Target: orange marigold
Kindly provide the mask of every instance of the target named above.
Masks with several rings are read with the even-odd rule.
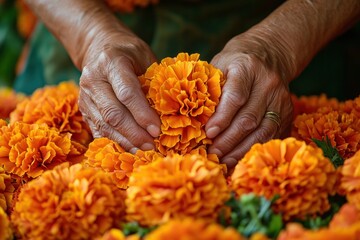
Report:
[[[329,194],[334,194],[335,190],[334,186],[336,181],[336,171],[330,160],[324,157],[321,149],[308,145],[303,141],[296,140],[295,138],[288,138],[283,140],[275,139],[263,144],[255,144],[244,157],[236,166],[231,178],[231,189],[235,191],[238,196],[252,192],[271,200],[277,194],[280,198],[273,204],[274,211],[282,214],[285,221],[296,218],[302,219],[309,215],[321,214],[327,211],[330,207],[328,200]]]
[[[349,114],[351,113],[358,117],[359,119],[360,117],[360,96],[352,100],[348,100],[340,104],[340,107],[341,111],[342,111]]]
[[[144,165],[152,161],[155,156],[160,156],[160,154],[153,151],[143,151],[139,150],[136,155],[130,153],[125,151],[120,145],[113,141],[107,138],[98,138],[89,144],[89,148],[85,154],[86,159],[85,159],[84,163],[92,167],[99,168],[110,174],[118,187],[125,189],[128,187],[129,178],[133,171],[133,169],[139,166]]]
[[[235,229],[231,228],[225,228],[220,225],[216,223],[209,223],[201,219],[197,219],[187,218],[183,220],[172,220],[162,225],[153,231],[148,234],[145,238],[145,240],[180,240],[184,239],[189,240],[200,240],[198,239],[207,240],[240,240],[245,239]]]
[[[107,231],[101,238],[95,239],[98,240],[139,240],[141,239],[139,235],[135,235],[125,236],[121,230],[119,229],[114,228]]]
[[[37,22],[37,18],[24,1],[25,0],[16,0],[16,5],[18,9],[18,14],[17,25],[19,33],[24,37],[27,38],[31,35],[34,29]]]
[[[56,128],[50,128],[45,124],[29,124],[21,122],[17,122],[0,128],[0,163],[4,168],[6,172],[14,174],[25,179],[30,178],[35,178],[42,174],[45,171],[53,168],[61,163],[68,161],[73,163],[80,162],[86,149],[82,145],[74,143],[71,139],[71,134],[69,133],[61,134]]]
[[[160,1],[158,0],[105,0],[106,3],[112,10],[122,12],[133,12],[136,7],[145,7],[151,4],[156,4]]]
[[[69,163],[65,163],[52,170],[46,172],[36,179],[29,182],[22,187],[12,213],[11,220],[16,230],[17,235],[24,239],[43,239],[44,237],[48,239],[91,239],[102,236],[105,232],[112,228],[120,227],[121,222],[124,218],[125,210],[125,191],[118,188],[113,182],[110,176],[93,168],[86,168],[80,164],[76,164],[69,167]]]
[[[226,180],[223,174],[221,166],[198,154],[188,154],[184,155],[174,154],[170,154],[164,158],[160,158],[147,165],[141,166],[134,171],[130,178],[126,201],[128,221],[136,221],[143,225],[149,226],[163,223],[171,219],[182,219],[188,217],[203,218],[209,221],[215,220],[218,215],[219,210],[229,197],[229,191]]]
[[[355,155],[350,158],[346,159],[343,166],[341,170],[341,179],[340,188],[346,196],[348,201],[353,204],[360,210],[360,150],[358,151],[357,151]]]
[[[13,235],[10,222],[8,216],[2,208],[0,206],[0,239],[3,240],[9,240],[13,239]]]
[[[4,119],[8,119],[10,117],[10,113],[15,109],[18,103],[19,103],[26,98],[25,95],[18,93],[17,93],[13,90],[10,88],[0,88],[0,118]]]
[[[139,76],[144,91],[152,107],[156,109],[159,114],[162,123],[160,136],[156,141],[159,151],[165,155],[169,150],[173,150],[178,153],[184,154],[199,146],[211,143],[211,140],[206,137],[204,127],[207,121],[214,112],[220,98],[221,92],[221,88],[224,83],[223,73],[205,61],[199,61],[199,54],[194,54],[180,53],[174,58],[166,58],[162,60],[160,64],[155,63],[150,66],[144,75]]]
[[[351,240],[356,240],[360,239],[360,222],[358,222],[347,228],[324,228],[317,230],[312,230],[304,229],[300,224],[296,223],[291,223],[287,224],[286,229],[281,232],[276,240],[338,240],[342,239]]]
[[[90,129],[83,119],[78,107],[78,101],[79,87],[72,81],[67,82],[63,82],[56,86],[48,86],[36,90],[29,99],[22,101],[10,115],[10,122],[13,123],[18,121],[22,121],[26,123],[44,123],[51,127],[55,127],[62,133],[72,133],[72,140],[76,141],[86,146],[92,139]]]
[[[335,110],[339,108],[339,101],[335,98],[329,98],[324,94],[309,96],[304,96],[298,97],[294,94],[291,95],[294,107],[293,114],[294,118],[299,115],[304,113],[308,114],[316,112],[319,108],[326,107],[330,107]]]
[[[345,203],[340,209],[333,217],[329,225],[329,228],[346,228],[352,225],[360,222],[360,209],[359,209],[354,205],[350,203]]]
[[[355,114],[339,111],[335,111],[329,108],[320,108],[317,112],[310,114],[303,114],[296,117],[293,123],[292,136],[300,140],[303,140],[309,144],[315,146],[312,140],[314,138],[320,140],[327,138],[330,140],[332,146],[336,148],[341,156],[346,159],[354,155],[355,152],[360,149],[360,119]]]
[[[12,180],[10,175],[5,172],[5,171],[1,166],[0,168],[0,208],[4,210],[5,211],[7,211],[10,206],[12,206],[12,200],[15,189],[14,185],[12,184]]]

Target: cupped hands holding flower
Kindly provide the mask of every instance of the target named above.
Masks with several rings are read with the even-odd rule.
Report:
[[[206,135],[214,141],[209,148],[209,153],[216,153],[222,161],[232,168],[255,142],[262,142],[285,135],[292,120],[292,107],[288,83],[299,75],[317,52],[327,43],[345,30],[360,18],[360,5],[357,0],[341,1],[310,1],[288,0],[261,22],[245,32],[232,38],[210,63],[222,71],[226,80],[219,103],[214,114],[205,125]],[[161,120],[155,110],[151,108],[141,88],[138,78],[156,59],[149,46],[116,18],[102,1],[67,0],[46,2],[42,0],[28,0],[31,7],[45,24],[64,45],[75,65],[81,70],[79,106],[95,137],[105,136],[118,142],[125,150],[133,152],[139,148],[145,150],[155,148],[154,139],[160,135]],[[57,9],[57,13],[53,14],[53,9]]]

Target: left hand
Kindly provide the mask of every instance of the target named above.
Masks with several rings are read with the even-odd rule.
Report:
[[[214,57],[211,63],[222,71],[226,79],[225,85],[223,86],[221,98],[215,112],[206,125],[206,133],[209,138],[213,138],[213,143],[209,148],[209,153],[215,153],[231,170],[250,148],[254,144],[259,142],[263,143],[273,138],[278,138],[287,132],[292,121],[292,104],[289,90],[288,81],[284,73],[287,59],[281,59],[281,55],[276,47],[270,48],[264,45],[265,41],[257,41],[249,38],[244,34],[243,36],[239,35],[228,42],[223,50]],[[266,112],[274,112],[279,114],[279,125],[269,117],[265,117]]]

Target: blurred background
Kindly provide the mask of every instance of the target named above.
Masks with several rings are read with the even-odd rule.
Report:
[[[78,81],[80,73],[72,64],[64,49],[44,26],[34,15],[22,0],[0,0],[0,87],[9,87],[25,94],[31,94],[34,90],[47,84],[54,84],[71,79]],[[360,92],[360,79],[359,75],[360,65],[360,22],[332,42],[321,51],[317,55],[300,76],[291,83],[291,91],[297,95],[317,95],[324,93],[329,97],[334,97],[340,100],[352,99],[358,96]],[[149,35],[155,24],[160,24],[161,28],[174,27],[170,17],[165,21],[149,22],[149,26],[146,31],[137,28],[144,23],[143,18],[153,16],[154,12],[160,16],[171,16],[176,13],[185,19],[192,15],[191,10],[200,20],[201,14],[195,7],[190,9],[171,1],[164,0],[155,8],[140,9],[136,14],[118,14],[123,21],[132,27],[134,31],[144,39],[154,39],[153,35]],[[243,31],[262,19],[284,1],[276,1],[271,5],[262,3],[261,7],[262,11],[258,11],[259,6],[256,2],[240,5],[234,1],[245,13],[239,17],[235,7],[221,10],[230,12],[216,18],[205,14],[206,21],[219,21],[219,26],[228,26],[237,21],[243,23]],[[196,40],[198,44],[191,43],[175,48],[177,35],[172,36],[167,35],[172,44],[167,45],[160,41],[150,44],[160,59],[167,56],[176,56],[177,52],[186,49],[190,54],[192,50],[200,53],[203,60],[210,61],[213,54],[220,50],[223,44],[232,36],[226,33],[223,41],[219,40],[216,47],[209,46],[205,43],[214,36],[205,39],[203,35]],[[209,0],[209,9],[218,9],[215,1]],[[199,21],[198,28],[205,32],[208,24],[204,24]],[[187,27],[181,26],[183,33],[192,34]],[[234,12],[234,18],[224,19],[224,15],[232,16],[230,11]],[[173,47],[170,49],[164,49],[164,45]],[[209,49],[213,50],[205,53]]]

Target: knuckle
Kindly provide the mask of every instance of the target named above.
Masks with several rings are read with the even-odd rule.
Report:
[[[103,136],[110,136],[112,133],[112,129],[108,124],[104,124],[105,123],[98,125],[99,124],[95,125],[98,126],[98,130],[101,134]]]
[[[257,127],[257,118],[255,114],[251,113],[244,113],[239,119],[235,125],[236,129],[237,132],[246,133],[254,131]]]
[[[224,90],[223,95],[227,104],[230,108],[238,109],[239,108],[245,103],[246,99],[239,94],[235,91],[228,91]]]
[[[124,121],[123,115],[119,109],[114,107],[108,107],[104,109],[102,113],[103,117],[105,123],[116,128],[120,128],[123,125]]]
[[[256,142],[261,143],[263,143],[271,139],[272,139],[273,135],[273,134],[270,130],[265,128],[262,128],[260,129],[256,132],[255,137]]]
[[[127,106],[129,106],[134,102],[137,95],[136,95],[134,90],[132,86],[128,85],[127,83],[123,83],[120,87],[119,85],[118,94],[118,98],[120,102]]]

